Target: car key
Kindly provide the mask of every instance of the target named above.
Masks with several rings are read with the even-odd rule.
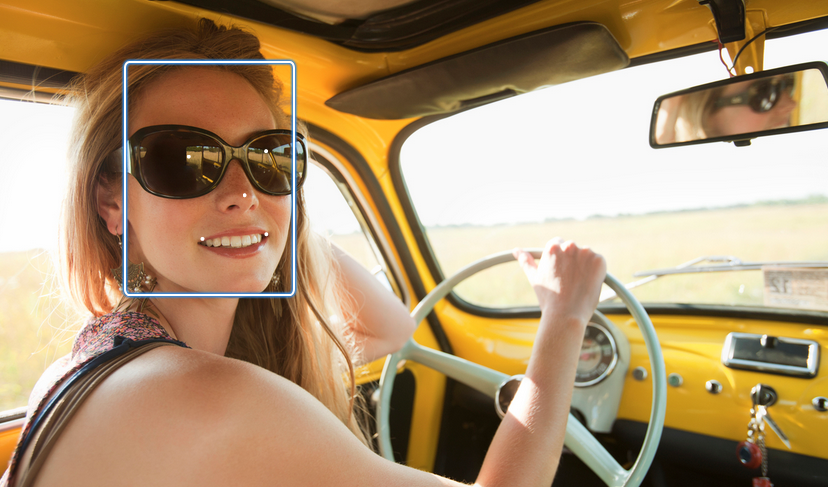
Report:
[[[776,403],[778,397],[776,392],[772,387],[759,383],[751,391],[751,395],[757,415],[761,415],[763,420],[769,425],[771,429],[780,439],[789,450],[791,446],[787,436],[781,430],[777,424],[770,415],[768,408]]]
[[[761,406],[761,404],[758,408],[762,416],[764,421],[769,425],[771,430],[776,434],[787,448],[791,449],[790,441],[771,417],[769,412],[766,406]]]

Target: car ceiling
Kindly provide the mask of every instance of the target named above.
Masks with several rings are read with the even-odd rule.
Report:
[[[216,12],[225,13],[282,28],[315,36],[354,50],[367,51],[398,51],[418,46],[444,35],[536,2],[537,0],[371,0],[357,2],[344,2],[333,0],[238,0],[231,2],[220,0],[177,0],[181,3]]]

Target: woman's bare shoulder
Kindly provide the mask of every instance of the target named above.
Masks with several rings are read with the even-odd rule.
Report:
[[[38,478],[38,485],[200,485],[351,485],[444,485],[445,480],[386,461],[369,450],[330,411],[303,389],[282,377],[250,364],[198,351],[173,347],[160,347],[139,357],[114,373],[88,398],[61,436]]]
[[[166,478],[170,484],[193,483],[208,485],[218,479],[216,469],[236,455],[237,434],[245,434],[254,427],[249,423],[264,414],[263,408],[279,410],[286,414],[299,405],[307,406],[312,399],[291,382],[251,364],[200,351],[170,346],[157,348],[136,358],[108,377],[85,401],[58,440],[38,478],[38,485],[105,484],[112,485],[128,471],[130,484],[163,485]],[[280,415],[274,415],[273,421],[280,421]]]

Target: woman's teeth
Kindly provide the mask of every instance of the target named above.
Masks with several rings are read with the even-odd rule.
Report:
[[[252,235],[234,236],[227,236],[216,238],[202,240],[199,244],[209,247],[216,247],[239,248],[247,247],[251,245],[256,244],[262,241],[262,234],[250,234]]]

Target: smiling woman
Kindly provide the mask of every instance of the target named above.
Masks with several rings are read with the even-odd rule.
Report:
[[[762,137],[746,148],[721,143],[652,150],[647,131],[658,96],[721,79],[727,72],[765,74],[771,69],[825,58],[828,2],[750,0],[740,12],[718,12],[694,0],[584,1],[375,0],[363,11],[333,12],[329,0],[140,0],[75,2],[0,0],[0,96],[47,101],[78,76],[80,100],[94,103],[79,119],[89,151],[71,156],[89,170],[76,205],[72,266],[88,276],[73,283],[89,322],[57,319],[77,336],[69,356],[53,365],[32,395],[36,342],[17,340],[17,329],[49,324],[34,308],[33,276],[0,270],[0,389],[32,407],[0,412],[0,461],[7,465],[22,435],[13,485],[271,485],[404,486],[472,484],[496,486],[644,486],[692,484],[719,487],[759,483],[803,487],[826,485],[826,403],[828,305],[824,294],[828,209],[823,133],[816,131]],[[309,175],[289,189],[302,208],[286,222],[277,205],[287,174],[275,145],[297,155],[301,140],[276,141],[265,135],[287,128],[277,110],[262,118],[261,106],[277,96],[238,72],[176,68],[155,72],[131,98],[133,119],[158,110],[163,116],[120,131],[120,88],[123,58],[164,57],[152,49],[167,43],[166,55],[186,58],[239,56],[294,61],[291,114],[303,121]],[[330,219],[339,216],[310,190],[323,178],[346,205],[339,207],[358,224],[321,226],[368,234],[386,281],[406,306],[335,246],[311,234],[312,206]],[[235,289],[299,287],[292,299],[167,299],[151,293],[144,302],[122,301],[112,269],[128,253],[147,275],[132,284],[147,289]],[[645,304],[628,308],[609,301],[591,316],[605,262],[593,252],[606,256],[610,273],[625,281],[647,281],[633,292]],[[361,415],[348,369],[396,349],[381,380],[379,359],[355,371],[367,407],[376,410],[380,457],[350,420]],[[296,258],[308,273],[288,282],[277,270],[291,249],[275,245],[285,226],[300,233]],[[63,378],[78,365],[90,379],[111,372],[80,404]],[[32,200],[50,197],[30,190],[5,207],[33,225],[56,228],[31,213]],[[47,135],[29,142],[9,141],[26,148],[13,165],[44,153]],[[117,228],[117,182],[133,181],[119,208],[130,221]],[[770,465],[770,473],[745,468],[736,447],[753,451],[747,463]],[[134,164],[119,171],[110,166],[119,148]],[[221,85],[245,101],[229,109]],[[38,414],[49,397],[59,398],[52,413]],[[464,281],[469,272],[515,258]],[[13,265],[27,264],[31,254],[15,254]],[[767,92],[789,96],[781,81]],[[732,94],[725,110],[744,108]],[[257,36],[224,28],[231,21]],[[797,86],[795,118],[804,116]],[[14,186],[41,181],[35,172]],[[507,249],[534,248],[533,257]],[[325,402],[331,388],[341,399]]]
[[[268,65],[172,69],[158,65],[138,67],[130,71],[130,135],[161,126],[215,134],[214,141],[234,147],[232,156],[209,162],[222,165],[217,178],[198,194],[180,193],[182,186],[163,186],[167,194],[148,193],[133,176],[129,178],[128,228],[122,228],[121,172],[113,162],[120,142],[120,64],[128,58],[260,58],[258,39],[240,30],[223,28],[205,20],[194,30],[163,33],[127,47],[73,82],[68,99],[76,109],[76,124],[70,146],[71,167],[60,262],[73,297],[97,317],[79,332],[72,354],[56,362],[42,378],[30,401],[33,406],[20,447],[11,462],[12,481],[32,482],[28,467],[39,464],[26,448],[45,414],[57,414],[44,402],[51,397],[65,398],[61,384],[76,383],[85,369],[116,352],[125,338],[134,343],[161,342],[247,361],[300,384],[331,411],[361,442],[367,442],[354,413],[354,363],[396,350],[414,329],[405,307],[345,253],[328,247],[309,231],[301,191],[282,184],[290,177],[265,177],[287,168],[273,152],[307,154],[302,142],[283,137],[286,117],[281,108],[280,87]],[[154,318],[139,313],[146,304],[121,298],[114,270],[120,261],[119,236],[128,231],[132,240],[130,259],[141,263],[139,287],[171,290],[272,292],[290,286],[289,260],[294,251],[285,247],[291,225],[297,226],[298,292],[294,299],[148,300]],[[132,138],[144,185],[154,156],[145,137]],[[259,154],[263,140],[273,163],[268,170]],[[52,465],[60,465],[66,454],[58,447],[52,454]],[[296,222],[291,221],[290,194],[297,195]],[[128,365],[138,371],[156,362],[151,360]],[[165,164],[173,152],[168,144],[163,147]],[[39,479],[47,484],[53,480],[48,469]],[[169,172],[172,167],[156,164],[155,170]],[[342,374],[350,375],[350,382],[341,381]]]
[[[414,331],[414,322],[398,299],[345,253],[311,234],[301,186],[285,183],[304,179],[304,158],[295,167],[303,174],[292,174],[280,157],[308,154],[301,138],[284,137],[285,120],[279,86],[269,65],[224,65],[205,68],[138,65],[127,74],[129,143],[120,149],[120,65],[127,59],[261,59],[258,39],[242,31],[201,19],[195,28],[163,32],[127,46],[74,80],[67,98],[76,108],[60,263],[73,298],[95,316],[79,331],[71,353],[54,363],[35,386],[21,440],[0,485],[112,483],[140,456],[155,468],[132,471],[129,481],[139,484],[226,484],[228,479],[244,484],[276,478],[290,484],[317,485],[344,478],[384,485],[395,479],[405,484],[436,485],[452,482],[374,456],[356,413],[354,366],[398,350]],[[508,472],[518,461],[526,464],[517,480],[549,484],[557,467],[538,458],[560,454],[579,342],[596,303],[605,268],[602,256],[554,238],[537,261],[525,252],[515,250],[544,310],[537,346],[544,351],[531,361],[482,477],[504,486],[515,480]],[[295,284],[299,291],[290,299],[187,298],[165,299],[152,295],[153,291],[278,291]],[[118,282],[121,251],[130,253],[129,282]],[[119,291],[126,286],[151,295],[143,300],[124,299]],[[189,454],[206,435],[213,441],[193,459]],[[297,259],[297,281],[292,283],[286,262]],[[128,176],[116,164],[124,151],[128,156]],[[295,251],[286,244],[291,227],[298,233]],[[127,176],[127,201],[122,200],[120,182]],[[291,217],[290,196],[296,197],[295,220]],[[133,245],[121,248],[122,233]],[[335,453],[327,452],[330,444],[342,445]],[[524,426],[536,422],[539,435]],[[143,435],[129,434],[139,424]]]

